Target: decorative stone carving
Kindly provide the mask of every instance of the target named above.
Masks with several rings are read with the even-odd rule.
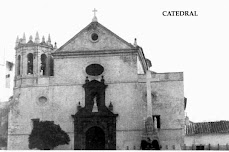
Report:
[[[105,90],[107,86],[107,85],[104,84],[104,79],[100,82],[96,80],[89,81],[87,77],[85,83],[83,86],[85,90],[85,107],[80,108],[75,115],[71,115],[74,119],[74,149],[95,149],[116,149],[116,118],[119,114],[115,114],[106,107],[105,102]],[[93,128],[97,128],[100,132],[105,134],[99,140],[95,140],[93,139],[97,136],[95,131],[95,134],[89,134]],[[98,111],[97,112],[93,112],[93,104],[97,104]],[[92,147],[96,145],[96,144],[90,145],[92,144],[89,144],[91,141],[98,142],[99,147]]]

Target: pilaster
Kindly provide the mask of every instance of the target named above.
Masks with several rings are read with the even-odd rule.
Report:
[[[38,49],[39,48],[37,45],[34,51],[34,58],[33,62],[34,70],[33,68],[34,75],[38,76],[39,75],[38,68],[38,58],[39,60],[38,54],[39,56]]]

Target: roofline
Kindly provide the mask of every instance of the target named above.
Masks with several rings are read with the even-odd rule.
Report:
[[[228,125],[229,121],[225,120],[219,120],[221,121],[217,121],[201,122],[195,122],[194,124],[194,122],[190,125],[186,125],[186,130],[185,135],[188,136],[195,136],[199,135],[199,136],[203,135],[207,135],[222,134],[229,133],[229,130],[228,129],[220,131],[212,132],[214,131],[210,132],[199,132],[195,133],[195,126],[197,125],[204,124],[208,124],[208,125],[212,123],[219,123],[226,122]],[[187,130],[192,130],[192,131],[187,133]],[[192,129],[188,129],[189,127],[194,128]],[[194,129],[194,133],[193,131]],[[211,128],[210,129],[211,131]]]
[[[79,35],[92,24],[95,24],[96,23],[103,28],[108,31],[112,34],[118,39],[120,40],[131,48],[134,49],[135,47],[130,43],[129,43],[114,33],[110,30],[108,29],[104,26],[98,22],[93,22],[93,21],[90,23],[84,28],[69,40],[54,52],[59,52],[61,50],[67,45],[74,39]]]
[[[19,45],[14,48],[16,50],[20,48],[27,47],[35,47],[36,46],[48,48],[53,50],[54,49],[52,45],[43,44],[39,43],[24,43],[26,44],[21,43],[19,44],[17,44]]]
[[[98,22],[98,24],[104,28],[108,31],[110,32],[116,37],[124,43],[130,47],[130,48],[134,49],[137,47],[135,47],[130,43],[129,43],[120,37],[110,30],[108,29],[104,26]]]
[[[207,135],[211,135],[224,134],[229,134],[229,131],[224,131],[226,132],[219,132],[205,133],[197,133],[189,134],[185,134],[185,136],[197,136],[200,135],[198,136]]]
[[[141,63],[143,67],[144,72],[147,73],[145,72],[149,69],[147,65],[146,60],[142,47],[137,46],[138,50],[138,54],[140,58]]]
[[[69,40],[59,48],[54,52],[59,52],[61,50],[67,45],[75,38],[87,28],[89,27],[91,23],[89,24],[79,32]]]

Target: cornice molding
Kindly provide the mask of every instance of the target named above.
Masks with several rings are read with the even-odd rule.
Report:
[[[85,51],[86,50],[78,51],[71,51],[59,52],[55,52],[51,54],[55,57],[53,58],[55,58],[67,56],[72,57],[77,56],[81,56],[96,55],[113,55],[117,54],[115,55],[122,54],[133,54],[138,53],[137,50],[138,49],[121,49],[119,50],[93,50],[87,51],[89,50]]]
[[[20,48],[29,47],[35,47],[40,46],[38,47],[43,47],[51,49],[53,49],[53,46],[52,45],[37,43],[26,43],[24,44],[17,44],[19,45],[15,47],[15,51],[16,50]]]

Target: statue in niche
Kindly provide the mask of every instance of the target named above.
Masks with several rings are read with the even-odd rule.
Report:
[[[93,101],[95,105],[95,102],[97,102],[97,96],[95,96]],[[97,104],[97,103],[96,103]]]
[[[92,93],[91,96],[91,104],[95,104],[95,102],[98,106],[98,94],[96,93]]]
[[[154,128],[156,131],[157,127],[157,118],[155,116],[153,122],[154,120]]]
[[[94,104],[93,105],[92,112],[98,112],[97,100],[97,96],[95,96],[93,100]]]
[[[105,104],[105,90],[107,86],[107,85],[104,84],[104,80],[102,78],[101,82],[96,80],[91,80],[90,82],[87,76],[86,79],[84,86],[83,84],[83,86],[85,90],[85,107],[90,111],[92,111],[93,107],[97,107],[98,109],[98,111],[106,111],[107,109],[106,105]],[[96,101],[96,106],[95,104]]]

